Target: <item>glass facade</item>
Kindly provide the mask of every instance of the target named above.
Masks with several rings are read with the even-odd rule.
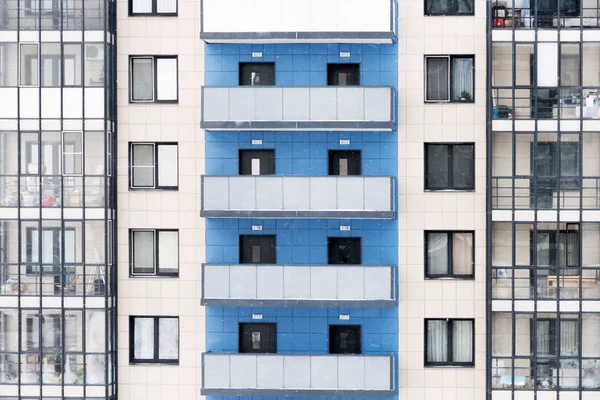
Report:
[[[3,0],[0,4],[0,161],[0,400],[35,398],[51,399],[116,398],[116,276],[115,264],[116,200],[115,196],[116,72],[115,0]]]

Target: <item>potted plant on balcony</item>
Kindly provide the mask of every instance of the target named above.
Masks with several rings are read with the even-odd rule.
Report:
[[[473,101],[470,93],[466,91],[462,91],[460,95],[460,101],[467,102]]]

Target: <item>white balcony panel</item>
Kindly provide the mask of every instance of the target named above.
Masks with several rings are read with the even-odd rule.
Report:
[[[202,395],[229,396],[233,395],[252,396],[278,396],[297,395],[301,396],[388,397],[394,395],[394,355],[295,355],[273,354],[203,353],[203,364]]]
[[[267,265],[245,264],[203,264],[203,284],[202,305],[250,306],[283,306],[290,305],[360,307],[394,307],[396,298],[393,266],[361,265]]]
[[[248,42],[263,43],[393,43],[395,34],[394,29],[395,8],[392,0],[305,0],[202,0],[201,38],[208,43],[244,43]]]
[[[363,176],[220,176],[202,176],[201,216],[205,217],[218,218],[347,218],[372,219],[393,219],[396,215],[394,181],[392,177]]]
[[[227,131],[263,130],[294,131],[326,130],[333,131],[363,130],[370,131],[390,131],[394,129],[395,115],[394,103],[395,96],[393,87],[296,87],[253,86],[239,86],[235,87],[202,87],[202,114],[201,127],[208,130]]]

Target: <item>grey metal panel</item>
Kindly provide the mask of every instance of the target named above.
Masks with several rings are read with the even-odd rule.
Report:
[[[285,87],[283,90],[283,121],[308,121],[310,118],[310,109],[309,88],[293,88]]]
[[[365,267],[364,274],[365,272],[365,299],[370,300],[380,300],[393,298],[392,293],[393,284],[392,271],[390,268],[373,266]]]
[[[365,88],[359,87],[337,87],[337,120],[342,120],[355,121],[364,120],[365,112]]]
[[[338,387],[337,378],[337,363],[337,356],[322,356],[320,357],[311,357],[311,364],[310,368],[311,376],[311,389],[327,389],[334,390]]]
[[[229,285],[229,273],[230,265],[204,265],[203,282],[203,295],[207,298],[217,298],[226,299],[230,297]]]
[[[310,267],[297,266],[299,267],[289,268],[284,270],[284,298],[309,299],[310,297]]]
[[[283,208],[287,210],[308,210],[310,205],[309,199],[310,191],[310,183],[309,179],[302,177],[286,177],[283,183],[283,191],[284,197]]]
[[[345,389],[360,390],[365,388],[364,376],[365,370],[365,358],[360,358],[344,356],[338,356],[338,389]]]
[[[255,187],[256,177],[247,177],[241,176],[239,177],[230,177],[229,186],[229,199],[230,209],[245,210],[256,210],[256,194]]]
[[[257,290],[258,298],[263,299],[284,299],[284,273],[285,267],[281,266],[257,266]]]
[[[207,130],[226,131],[254,131],[258,130],[267,131],[321,131],[325,130],[332,131],[394,131],[394,121],[203,121],[200,122],[200,127]]]
[[[209,355],[205,354],[203,358],[204,366],[203,364],[204,380],[204,387],[211,388],[230,388],[230,356],[226,354],[211,354]]]
[[[256,184],[256,208],[262,210],[283,210],[283,177],[271,177],[268,179],[257,179]]]
[[[364,285],[365,281],[365,269],[371,267],[352,267],[348,266],[339,272],[337,278],[338,298],[340,299],[355,300],[364,299],[365,293]]]
[[[216,88],[204,89],[203,87],[203,92],[206,100],[202,103],[204,113],[203,118],[206,121],[225,121],[230,119],[229,108],[229,97],[230,95],[229,88]]]
[[[257,388],[257,355],[248,355],[231,355],[230,375],[230,388],[242,388],[246,389]]]
[[[365,357],[365,371],[364,375],[365,387],[371,390],[388,390],[394,386],[393,382],[393,359],[380,357]]]
[[[256,298],[257,285],[256,266],[250,265],[245,265],[230,269],[230,298],[248,299],[252,299]]]
[[[282,88],[260,88],[260,90],[254,89],[256,102],[256,112],[255,119],[261,121],[272,121],[281,120],[283,112],[282,110],[283,106],[282,97]]]
[[[323,88],[313,87],[309,89],[310,93],[310,121],[334,121],[338,120],[337,115],[337,87],[327,88]]]
[[[314,300],[319,299],[337,299],[338,297],[337,277],[338,273],[338,267],[334,266],[323,266],[319,267],[311,267],[311,281],[310,283],[311,287],[310,298]]]
[[[343,43],[350,43],[387,44],[395,42],[395,35],[394,31],[386,32],[311,32],[295,31],[297,32],[200,32],[200,38],[207,43],[238,43],[242,42],[263,43],[313,43],[317,41],[321,42],[325,41],[332,44]]]
[[[295,355],[287,355],[283,356],[284,362],[284,383],[283,387],[287,389],[294,389],[311,388],[311,378],[310,374],[311,368],[311,356]]]
[[[257,356],[257,387],[261,389],[280,389],[284,387],[284,368],[283,370],[284,361],[283,357],[277,356],[267,356],[263,357]]]
[[[256,103],[255,98],[256,92],[253,88],[237,87],[233,87],[228,90],[230,90],[229,106],[230,104],[230,120],[237,121],[247,121],[256,120]]]
[[[310,210],[333,210],[337,209],[336,204],[336,187],[331,179],[327,177],[310,177]]]
[[[365,108],[365,120],[370,121],[390,121],[392,114],[392,102],[393,90],[389,88],[365,88],[364,96]]]
[[[372,179],[368,179],[364,181],[365,204],[365,210],[390,210],[392,202],[393,189],[392,184],[393,180],[388,177],[372,177]]]
[[[361,177],[345,177],[337,180],[337,209],[340,210],[362,210],[364,207],[364,200],[363,183],[365,180]]]
[[[203,179],[203,194],[207,194],[202,196],[203,202],[203,208],[206,210],[217,210],[229,207],[229,177],[222,177],[214,176]]]

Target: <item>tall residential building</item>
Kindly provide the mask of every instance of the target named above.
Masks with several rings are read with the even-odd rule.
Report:
[[[600,398],[600,283],[600,220],[599,216],[600,134],[599,116],[600,56],[599,5],[594,1],[509,1],[490,2],[488,9],[488,145],[488,218],[487,223],[488,307],[488,391],[490,399],[587,400]]]

